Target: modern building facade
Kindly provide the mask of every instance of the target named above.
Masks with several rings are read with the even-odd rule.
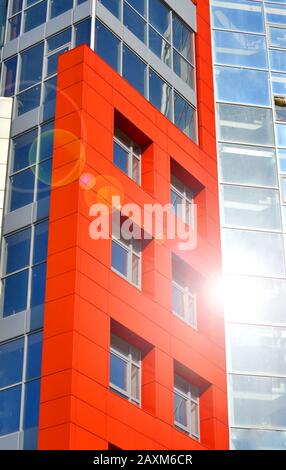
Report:
[[[0,341],[0,448],[90,449],[224,449],[228,448],[228,428],[223,314],[220,307],[210,301],[210,281],[220,270],[220,242],[212,56],[209,2],[167,1],[13,0],[7,2],[7,18],[4,44],[2,49],[1,94],[13,100],[13,105],[3,222],[1,268],[2,290]],[[195,249],[188,252],[179,250],[179,240],[157,239],[152,230],[122,213],[121,206],[116,206],[104,240],[94,240],[92,206],[97,202],[111,204],[110,197],[118,194],[123,202],[139,204],[171,203],[170,215],[182,226],[192,227],[194,202],[198,211],[198,241]],[[135,224],[140,233],[148,231],[148,242],[122,239],[117,231],[128,219]]]
[[[285,307],[286,297],[285,264],[285,210],[286,100],[286,2],[281,0],[262,1],[252,0],[212,0],[213,50],[214,54],[217,110],[217,126],[223,253],[225,278],[226,328],[229,381],[229,415],[231,431],[231,445],[233,449],[286,449],[286,357],[285,353],[286,323]]]

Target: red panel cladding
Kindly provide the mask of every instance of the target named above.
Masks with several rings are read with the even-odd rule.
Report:
[[[107,449],[113,446],[124,449],[228,449],[228,434],[224,326],[223,315],[219,307],[208,304],[208,292],[202,293],[198,332],[172,314],[171,302],[172,250],[204,278],[220,271],[220,250],[213,86],[209,11],[206,0],[197,1],[198,25],[196,48],[199,146],[190,140],[93,52],[85,45],[60,56],[59,66],[48,256],[39,435],[39,449]],[[204,189],[204,194],[198,198],[200,217],[203,221],[196,248],[189,252],[179,252],[177,241],[152,242],[147,246],[143,262],[143,289],[137,289],[111,271],[111,238],[95,241],[89,237],[90,222],[89,209],[101,194],[103,200],[114,187],[122,192],[122,203],[135,202],[142,207],[144,203],[169,203],[171,158],[191,175]],[[150,346],[144,357],[143,387],[144,399],[141,409],[109,390],[109,359],[110,325],[115,322]],[[179,364],[182,370],[191,371],[191,376],[202,388],[200,404],[202,439],[198,442],[174,428],[174,364]],[[112,164],[113,147],[114,115],[123,117],[148,140],[144,155],[142,188]],[[85,172],[102,190],[83,188],[78,178]]]

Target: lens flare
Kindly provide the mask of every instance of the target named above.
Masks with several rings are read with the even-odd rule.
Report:
[[[114,207],[114,202],[113,198],[120,198],[120,202],[123,203],[124,193],[124,189],[121,183],[115,177],[108,175],[100,175],[95,178],[95,186],[91,190],[85,191],[84,195],[85,197],[85,201],[89,208],[95,204],[103,204],[107,206],[110,211],[118,210],[121,207]]]

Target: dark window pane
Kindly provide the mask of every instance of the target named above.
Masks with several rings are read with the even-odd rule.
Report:
[[[18,273],[3,280],[3,290],[4,300],[3,313],[3,317],[6,317],[15,314],[24,310],[26,310],[27,304],[28,278],[28,270]],[[14,293],[17,292],[17,295]]]
[[[133,8],[137,10],[142,16],[146,16],[145,7],[145,0],[128,0],[128,3],[133,6]]]
[[[113,241],[112,244],[112,267],[117,271],[122,274],[122,275],[127,276],[127,251],[120,245]]]
[[[41,85],[38,85],[24,92],[17,96],[17,115],[19,116],[34,109],[40,105]]]
[[[127,363],[120,358],[111,353],[110,356],[110,383],[122,389],[123,390],[127,391]]]
[[[75,45],[78,46],[82,44],[86,44],[90,47],[91,33],[91,22],[89,17],[87,20],[81,22],[76,24],[75,27]]]
[[[171,98],[172,94],[171,87],[166,84],[156,73],[150,70],[149,77],[149,99],[152,104],[162,113],[170,118],[171,118]]]
[[[47,5],[47,0],[45,0],[28,9],[25,13],[24,24],[25,24],[24,28],[24,32],[25,32],[29,31],[38,26],[44,23],[45,23],[46,19]]]
[[[163,39],[161,35],[156,32],[151,26],[149,29],[149,46],[152,51],[165,63],[169,66],[170,66],[171,62],[171,47],[169,43]]]
[[[48,124],[44,124],[41,128],[40,143],[40,151],[39,160],[41,161],[52,157],[53,153],[54,131],[54,122],[49,122]]]
[[[143,42],[145,42],[145,21],[130,7],[125,3],[124,6],[124,25],[135,35]]]
[[[144,62],[128,48],[125,45],[123,48],[123,77],[136,89],[144,96],[145,94],[145,80],[146,66]]]
[[[118,18],[120,17],[120,12],[121,0],[100,0],[103,5],[115,16]]]
[[[179,54],[174,50],[173,57],[173,67],[176,74],[190,86],[194,89],[194,68]]]
[[[17,386],[0,392],[0,417],[1,415],[0,424],[0,435],[10,434],[19,430],[20,414],[21,390],[21,386]]]
[[[192,37],[192,33],[188,27],[173,13],[173,43],[175,48],[189,61],[193,63]]]
[[[13,139],[12,142],[12,150],[13,172],[18,171],[35,163],[36,159],[37,135],[37,130],[33,130]]]
[[[33,166],[32,168],[17,174],[10,178],[11,190],[10,211],[12,211],[29,204],[33,202],[34,196],[34,178],[35,180],[34,172],[35,170]]]
[[[73,7],[73,0],[51,0],[51,18],[53,18],[67,11]]]
[[[21,339],[0,345],[0,388],[2,388],[18,383],[22,381],[23,358],[24,348],[24,340],[22,337]]]
[[[24,0],[12,0],[12,4],[11,13],[13,16],[16,12],[17,13],[22,9],[23,1]]]
[[[57,73],[58,67],[58,59],[60,55],[68,51],[69,50],[69,46],[66,46],[66,47],[55,53],[51,55],[47,58],[47,76],[50,76],[56,73]]]
[[[68,28],[60,33],[49,38],[47,42],[47,51],[50,52],[59,48],[64,45],[69,43],[71,40],[71,28]]]
[[[39,332],[28,336],[28,354],[27,359],[26,380],[40,377],[41,373],[42,357],[42,345],[43,333]]]
[[[36,306],[44,304],[45,300],[45,296],[46,274],[46,265],[47,264],[43,263],[32,269],[32,283],[31,304],[31,308],[32,308]]]
[[[29,265],[30,252],[31,230],[30,228],[18,232],[12,235],[5,237],[4,242],[5,249],[6,269],[6,274],[14,272],[25,267]]]
[[[20,33],[21,23],[21,13],[9,19],[9,39],[12,40],[18,37]]]
[[[183,132],[193,140],[196,140],[196,130],[195,111],[190,104],[179,95],[175,92],[174,106],[175,118],[175,122],[176,126],[180,128]]]
[[[17,56],[14,57],[4,62],[4,96],[11,96],[14,94],[15,90],[15,84],[17,65]]]
[[[125,150],[115,142],[114,145],[114,164],[125,173],[128,174],[128,152]]]
[[[156,30],[160,32],[165,38],[170,39],[170,10],[165,3],[160,0],[150,0],[149,3],[149,20]]]
[[[21,64],[20,85],[19,89],[23,90],[33,85],[41,80],[42,76],[43,55],[44,47],[43,43],[40,44],[25,51],[21,54]]]
[[[40,380],[34,380],[36,381],[28,382],[25,386],[25,393],[24,416],[24,429],[34,428],[38,426],[39,411],[40,401]]]
[[[45,261],[47,256],[48,234],[48,229],[49,225],[48,221],[46,221],[39,224],[35,225],[35,237],[34,244],[33,263],[36,264],[40,262]]]
[[[40,200],[45,198],[49,196],[50,195],[51,185],[52,163],[51,159],[39,164],[38,169],[37,190],[37,200]]]
[[[95,50],[98,55],[104,60],[114,69],[119,72],[120,42],[118,38],[105,27],[97,20],[96,27]]]
[[[56,104],[56,94],[57,76],[53,78],[44,82],[44,119],[46,120],[54,117]]]

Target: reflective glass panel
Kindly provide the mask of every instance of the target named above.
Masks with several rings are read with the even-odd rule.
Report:
[[[256,374],[284,375],[286,368],[286,357],[285,353],[286,343],[286,328],[260,326],[240,325],[227,325],[227,334],[229,367],[231,372]]]
[[[230,144],[219,144],[218,148],[219,152],[219,156],[220,174],[222,181],[230,183],[239,183],[249,185],[278,186],[276,157],[274,149]]]
[[[266,40],[264,36],[234,32],[218,31],[214,31],[214,44],[215,62],[219,64],[244,66],[254,68],[267,68]]]
[[[222,232],[224,269],[228,273],[237,273],[264,276],[275,276],[280,277],[285,276],[284,251],[283,246],[283,238],[280,234],[258,232],[252,231],[250,232],[237,230],[225,229]]]
[[[280,199],[278,190],[267,189],[251,187],[225,185],[221,187],[223,224],[230,226],[237,227],[272,230],[281,230],[281,222]]]
[[[217,67],[215,69],[216,90],[217,100],[242,104],[249,104],[265,106],[270,106],[269,76],[268,72],[226,67]]]
[[[230,406],[230,425],[243,426],[247,425],[261,427],[265,427],[284,428],[286,420],[286,378],[239,376],[233,375],[229,377],[229,383],[232,396]]]
[[[20,382],[22,381],[23,358],[24,350],[24,339],[22,338],[15,341],[7,342],[9,343],[0,344],[0,389]]]
[[[220,104],[218,107],[218,136],[219,140],[262,145],[274,145],[273,124],[272,109],[267,109],[234,105]]]

